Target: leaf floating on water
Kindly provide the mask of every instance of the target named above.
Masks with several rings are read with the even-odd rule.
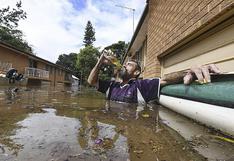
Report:
[[[213,135],[212,137],[214,137],[214,138],[222,140],[227,142],[232,143],[234,144],[234,140],[229,138],[227,138],[220,136]]]
[[[149,118],[150,115],[148,114],[142,114],[142,117],[147,118]]]
[[[143,150],[134,150],[134,153],[141,154],[143,153]]]

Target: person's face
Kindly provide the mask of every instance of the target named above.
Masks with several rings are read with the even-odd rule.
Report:
[[[119,74],[120,78],[124,79],[122,80],[127,80],[133,78],[135,78],[139,73],[136,72],[140,72],[136,70],[137,65],[136,63],[132,61],[128,61],[124,66],[123,64],[123,68],[121,70]]]
[[[136,63],[132,61],[128,61],[128,63],[127,61],[125,65],[123,65],[128,73],[129,75],[133,75],[136,69],[137,64]]]

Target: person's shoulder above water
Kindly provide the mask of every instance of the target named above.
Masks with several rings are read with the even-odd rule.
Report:
[[[99,79],[97,83],[97,89],[99,92],[106,93],[106,92],[111,86],[114,87],[120,87],[121,83],[119,81],[111,80],[105,80]]]
[[[139,90],[145,101],[146,102],[150,102],[148,101],[154,100],[159,98],[160,84],[160,78],[154,78],[152,79],[148,79],[136,80],[137,87]]]
[[[145,79],[136,79],[136,82],[141,85],[147,85],[145,86],[152,84],[153,85],[157,85],[157,87],[160,83],[160,78],[149,78]]]

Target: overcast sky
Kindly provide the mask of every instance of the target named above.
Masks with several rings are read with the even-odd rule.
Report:
[[[68,54],[75,51],[77,54],[82,47],[84,34],[84,30],[88,20],[92,22],[95,32],[96,42],[93,44],[97,47],[104,47],[119,41],[130,41],[133,33],[133,16],[131,10],[116,7],[116,5],[128,6],[127,7],[136,9],[135,14],[135,29],[145,6],[146,0],[21,0],[23,10],[27,12],[27,19],[20,21],[19,27],[23,32],[28,43],[32,45],[36,55],[52,62],[55,62],[60,54]],[[18,0],[0,0],[0,4],[1,8],[9,5],[14,7],[17,1]]]

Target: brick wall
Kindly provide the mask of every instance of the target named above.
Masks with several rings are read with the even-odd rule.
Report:
[[[6,62],[11,63],[13,68],[17,69],[19,73],[24,73],[26,65],[27,67],[28,65],[28,59],[27,57],[23,55],[17,54],[11,50],[8,49],[1,46],[0,47],[0,59],[2,62]]]
[[[234,0],[149,0],[149,12],[147,49],[146,68],[144,76],[147,77],[155,77],[160,76],[160,64],[157,58],[157,56],[161,54],[169,48],[176,44],[193,33],[204,27],[217,17],[221,15],[227,11],[234,8]]]

